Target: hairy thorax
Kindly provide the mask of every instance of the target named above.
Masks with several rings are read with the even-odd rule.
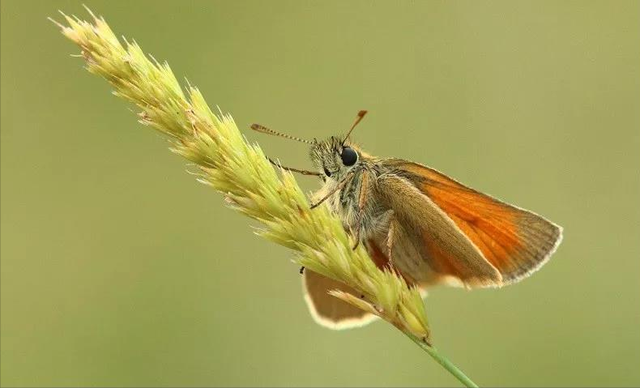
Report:
[[[359,164],[350,171],[342,189],[337,191],[327,199],[327,203],[333,213],[339,216],[346,230],[351,232],[351,234],[358,237],[360,241],[366,241],[385,230],[392,212],[374,199],[380,196],[374,195],[377,188],[377,182],[381,174],[380,168],[373,162]],[[342,182],[332,179],[326,179],[325,183],[314,196],[316,200],[324,197],[335,189]]]

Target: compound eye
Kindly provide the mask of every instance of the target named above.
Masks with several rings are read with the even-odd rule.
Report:
[[[324,172],[327,177],[331,177],[331,175],[332,175],[330,171],[325,167],[324,170]]]
[[[358,156],[356,151],[349,147],[344,147],[342,151],[341,156],[342,161],[345,166],[352,166],[357,162]]]

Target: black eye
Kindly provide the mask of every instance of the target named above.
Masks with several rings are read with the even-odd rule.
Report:
[[[327,177],[331,177],[331,173],[325,166],[324,171],[324,172]]]
[[[349,147],[345,147],[342,151],[341,156],[342,161],[345,166],[352,166],[356,163],[358,156],[356,151]]]

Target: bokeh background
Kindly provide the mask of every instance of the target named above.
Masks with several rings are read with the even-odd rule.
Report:
[[[253,121],[308,139],[345,132],[360,108],[371,111],[355,137],[373,155],[403,157],[435,167],[473,187],[546,216],[565,227],[565,240],[549,264],[527,281],[499,290],[433,289],[426,302],[436,344],[480,384],[498,386],[640,385],[640,171],[640,3],[636,1],[349,2],[271,1],[82,1],[106,18],[115,32],[137,40],[144,50],[169,61],[176,74],[201,88],[210,104],[232,113],[250,140],[260,142],[266,152],[293,166],[309,166],[306,146],[246,130]],[[1,383],[5,386],[258,386],[380,386],[457,385],[456,381],[396,330],[381,322],[355,331],[332,332],[315,325],[303,305],[299,275],[290,251],[254,236],[249,220],[223,206],[221,196],[185,173],[185,161],[167,151],[167,140],[153,130],[140,126],[131,107],[111,95],[107,83],[85,72],[76,47],[45,19],[61,10],[87,17],[79,1],[1,1]],[[304,188],[312,191],[319,182],[302,176]]]

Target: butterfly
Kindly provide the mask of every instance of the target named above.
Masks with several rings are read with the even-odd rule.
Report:
[[[366,247],[371,258],[379,268],[392,268],[408,282],[423,290],[439,284],[469,288],[500,287],[517,282],[529,276],[547,262],[562,241],[562,227],[532,212],[506,203],[468,187],[436,170],[418,163],[396,158],[380,158],[368,154],[350,141],[350,135],[367,112],[362,110],[345,136],[334,136],[322,141],[310,141],[287,135],[256,124],[250,127],[257,131],[303,142],[310,145],[310,158],[316,171],[291,168],[269,159],[276,166],[293,172],[320,177],[324,185],[314,194],[313,208],[325,203],[342,221],[344,227],[353,236],[355,249],[360,243]],[[344,284],[303,268],[303,287],[307,304],[314,319],[323,326],[338,329],[361,326],[375,320],[374,316],[328,294],[330,290],[341,290],[358,296],[356,291]]]

